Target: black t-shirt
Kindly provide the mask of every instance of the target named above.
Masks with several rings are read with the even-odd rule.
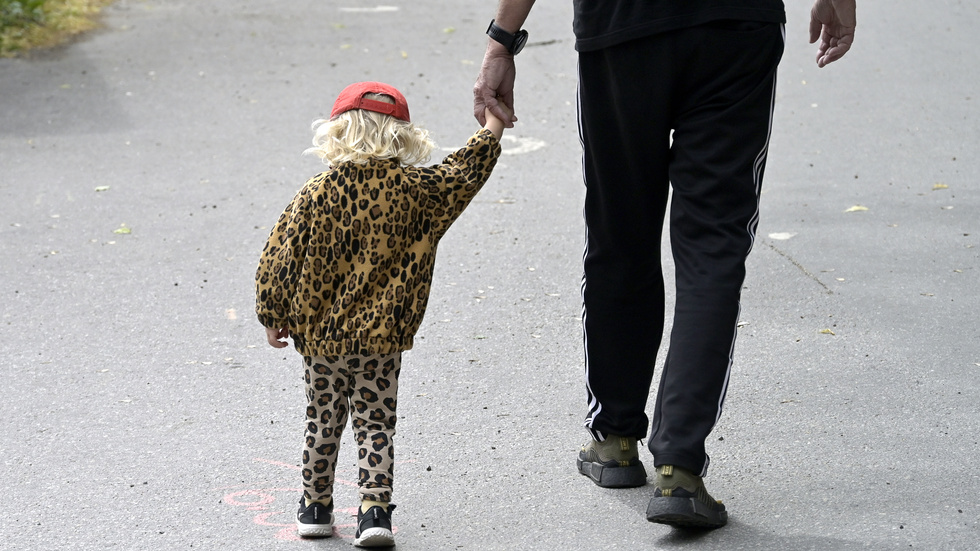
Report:
[[[717,20],[741,20],[780,23],[785,23],[785,12],[782,0],[574,0],[574,20],[573,27],[576,37],[576,50],[581,51],[596,50],[649,35],[698,25]]]

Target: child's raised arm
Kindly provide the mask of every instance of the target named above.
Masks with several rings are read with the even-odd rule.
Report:
[[[491,112],[489,108],[485,108],[486,123],[484,127],[492,132],[499,141],[502,136],[505,126],[504,122],[502,121]],[[507,105],[502,102],[498,103],[508,116],[513,117],[513,111]]]

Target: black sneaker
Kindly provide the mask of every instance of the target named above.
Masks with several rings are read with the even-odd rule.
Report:
[[[647,482],[645,469],[639,459],[638,455],[636,438],[609,435],[603,442],[591,441],[582,447],[577,459],[577,466],[580,473],[589,477],[600,487],[609,488],[629,488],[643,486]]]
[[[702,478],[684,469],[669,465],[663,465],[657,469],[656,488],[647,508],[647,520],[653,522],[688,528],[701,528],[706,529],[719,528],[727,523],[728,517],[726,509],[722,502],[711,497],[705,488]]]
[[[395,545],[391,522],[391,513],[396,506],[389,503],[387,511],[379,506],[370,507],[365,513],[358,508],[358,521],[354,545],[360,547],[390,547]]]
[[[305,503],[305,497],[301,495],[299,509],[297,515],[297,528],[298,534],[302,537],[331,537],[333,530],[333,505],[332,500],[329,506],[325,506],[319,503],[315,502],[308,506]]]

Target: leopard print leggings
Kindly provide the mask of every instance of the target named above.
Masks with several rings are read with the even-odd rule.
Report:
[[[390,502],[393,477],[394,450],[392,442],[396,421],[397,382],[401,361],[401,353],[386,355],[326,357],[304,357],[307,406],[307,424],[302,456],[304,496],[311,501],[329,502],[332,498],[340,440],[350,413],[358,450],[359,494],[362,500]]]

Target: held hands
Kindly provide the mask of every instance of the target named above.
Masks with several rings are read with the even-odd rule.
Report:
[[[841,58],[850,48],[853,42],[856,23],[856,9],[855,0],[815,0],[811,10],[810,33],[810,44],[814,43],[820,39],[816,61],[820,68]]]
[[[474,101],[474,115],[481,125],[487,125],[486,113],[488,109],[502,122],[505,128],[512,128],[517,118],[513,116],[513,91],[516,73],[514,58],[507,50],[495,42],[490,40],[482,65],[480,73],[473,89]],[[508,106],[508,110],[503,109],[501,105]]]
[[[289,337],[289,332],[288,328],[275,329],[273,328],[265,328],[268,342],[273,348],[285,348],[289,343],[284,340]]]
[[[505,115],[505,119],[501,120],[488,106],[484,110],[485,123],[484,127],[492,132],[498,140],[501,138],[505,127],[508,127],[503,120],[510,121],[515,120],[511,109],[500,98],[496,98],[498,101],[498,106]],[[513,124],[511,121],[510,125],[512,128]]]

